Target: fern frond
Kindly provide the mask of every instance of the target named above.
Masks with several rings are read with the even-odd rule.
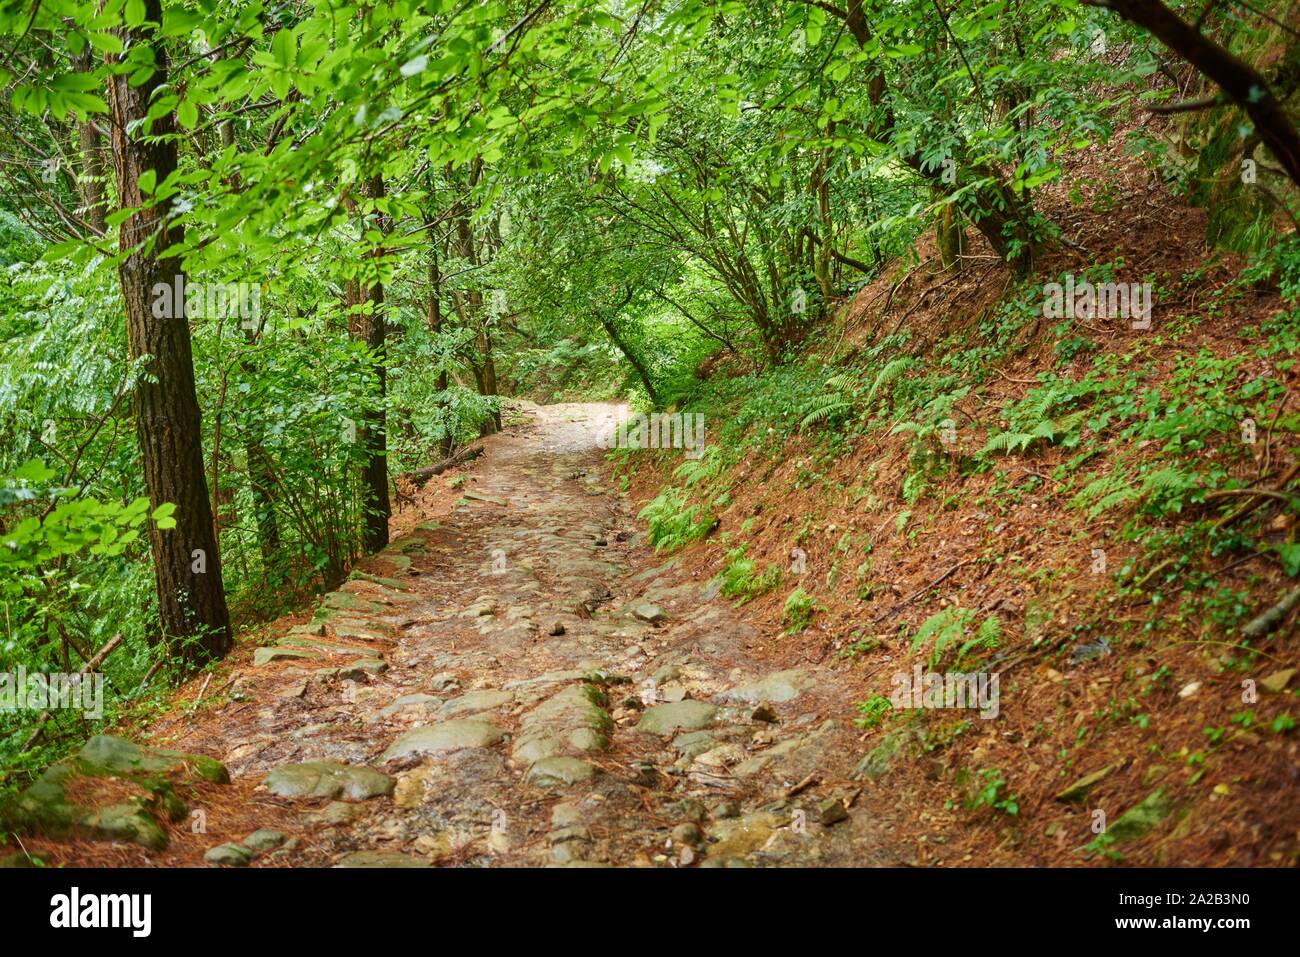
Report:
[[[881,389],[897,380],[915,361],[910,357],[898,357],[887,363],[877,376],[866,396],[865,401],[868,405],[873,401]]]

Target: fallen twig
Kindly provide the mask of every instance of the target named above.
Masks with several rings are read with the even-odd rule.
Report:
[[[795,796],[808,788],[818,780],[817,773],[813,771],[800,781],[786,790],[783,796],[787,799]]]
[[[1260,638],[1276,629],[1296,606],[1300,604],[1300,587],[1295,587],[1285,594],[1272,606],[1243,627],[1241,633],[1245,638]]]
[[[1300,461],[1296,462],[1281,478],[1273,490],[1256,491],[1253,497],[1249,499],[1236,510],[1218,521],[1213,527],[1214,532],[1229,525],[1253,511],[1274,494],[1282,492],[1285,488],[1300,472]]]
[[[465,448],[451,456],[431,466],[411,471],[399,476],[415,485],[422,485],[434,476],[440,474],[449,468],[459,465],[476,457],[483,452],[483,445],[473,445]]]
[[[123,634],[119,632],[104,645],[89,661],[85,662],[76,675],[83,676],[91,672],[99,666],[123,641]],[[25,751],[33,745],[43,734],[45,723],[51,718],[51,711],[45,710],[37,718],[37,727],[23,745],[21,750]]]
[[[210,671],[205,679],[197,697],[188,709],[187,713],[193,713],[198,707],[211,680],[212,674]]]
[[[886,611],[872,619],[871,625],[908,604],[917,597],[930,589],[939,585],[961,568],[973,563],[976,559],[966,559],[953,566],[937,579],[919,589]]]

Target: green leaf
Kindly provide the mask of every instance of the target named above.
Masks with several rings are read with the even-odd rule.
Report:
[[[1300,575],[1300,543],[1283,543],[1276,546],[1276,549],[1286,574],[1293,577]]]
[[[296,42],[292,29],[282,27],[275,35],[272,41],[271,50],[277,65],[283,69],[289,69],[294,65],[296,53]]]
[[[424,71],[428,64],[428,58],[426,54],[421,54],[404,63],[399,71],[402,76],[408,78],[416,75]]]
[[[43,483],[54,477],[57,473],[52,469],[46,466],[41,460],[33,458],[22,465],[14,474],[14,478],[27,482],[36,483]]]
[[[151,517],[160,529],[171,529],[176,527],[176,521],[172,516],[176,507],[174,503],[163,503],[154,510]]]
[[[177,107],[177,119],[181,126],[187,129],[192,129],[197,125],[199,117],[199,112],[197,106],[191,101],[187,99],[180,102]]]

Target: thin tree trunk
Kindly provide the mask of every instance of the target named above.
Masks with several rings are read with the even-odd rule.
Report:
[[[1180,55],[1221,88],[1223,92],[1249,116],[1264,143],[1274,154],[1295,184],[1300,185],[1300,135],[1264,75],[1187,23],[1157,0],[1083,0],[1088,5],[1111,9],[1125,19],[1146,29],[1167,47]]]
[[[984,164],[970,163],[963,154],[964,143],[957,141],[951,158],[962,175],[974,178],[978,182],[962,202],[962,211],[988,241],[996,253],[1018,275],[1026,275],[1032,267],[1035,243],[1028,223],[1032,210],[1004,181],[998,171]],[[883,113],[876,131],[892,140],[896,131],[896,119],[887,99],[888,88],[882,66],[877,61],[874,65],[875,72],[868,78],[868,99],[873,107],[883,108]],[[872,40],[872,33],[862,7],[862,0],[847,0],[844,12],[827,5],[823,7],[843,19],[859,47],[864,47]],[[943,182],[943,167],[925,169],[919,152],[912,152],[902,157],[904,163],[935,188],[945,192],[954,184]]]
[[[427,320],[430,332],[436,339],[441,333],[443,324],[441,294],[441,275],[437,249],[435,245],[430,251],[429,277],[430,289]],[[450,456],[454,443],[454,437],[449,429],[440,442],[443,458]],[[437,375],[436,386],[440,393],[446,392],[449,383],[447,373],[444,368]],[[443,406],[445,412],[447,405],[444,399]]]
[[[190,335],[181,297],[173,301],[172,316],[154,316],[155,285],[176,290],[184,280],[178,257],[163,258],[168,248],[183,241],[182,227],[168,220],[170,201],[147,205],[138,180],[148,170],[161,185],[177,168],[174,116],[168,112],[146,127],[145,118],[156,91],[168,84],[166,54],[154,31],[162,19],[160,0],[145,0],[145,19],[141,26],[121,32],[128,48],[153,46],[155,73],[141,84],[132,86],[126,74],[109,75],[112,162],[122,208],[141,208],[120,225],[120,242],[124,255],[118,270],[124,300],[130,359],[152,356],[144,369],[150,374],[135,386],[133,404],[145,485],[152,507],[173,503],[176,527],[165,531],[150,521],[149,530],[162,632],[176,655],[195,664],[225,654],[233,643],[204,471],[201,416],[197,400]],[[143,242],[155,238],[147,250]]]
[[[659,397],[646,366],[621,335],[613,321],[605,311],[597,312],[598,318],[611,340],[634,368],[646,389],[649,398],[654,408],[659,406]],[[631,301],[633,294],[631,289],[618,305],[612,311],[615,315]]]
[[[936,239],[941,265],[946,268],[955,268],[960,270],[962,263],[961,257],[965,250],[965,232],[960,218],[952,203],[943,205],[936,222]]]
[[[379,400],[379,410],[366,414],[359,437],[364,444],[366,456],[361,475],[364,513],[362,542],[368,552],[377,552],[389,543],[388,524],[391,512],[388,484],[384,403],[386,399],[386,372],[384,291],[382,283],[377,277],[359,290],[358,300],[367,307],[349,317],[349,329],[353,337],[365,343],[375,356],[374,370]],[[382,175],[376,174],[365,183],[366,196],[372,199],[384,198],[384,186]],[[381,217],[381,231],[388,232],[387,217]],[[376,260],[382,256],[382,249],[376,249],[372,255]]]
[[[104,168],[101,154],[102,138],[93,118],[89,115],[85,122],[76,123],[82,167],[79,185],[83,206],[83,213],[87,222],[101,235],[106,232],[106,212],[104,189]],[[92,48],[88,45],[74,61],[75,68],[80,72],[89,73],[93,67]]]
[[[493,352],[493,344],[490,330],[485,325],[478,337],[483,358],[483,373],[484,395],[498,398],[498,402],[493,414],[492,419],[495,431],[499,432],[503,428],[499,400],[498,383]]]
[[[246,426],[244,444],[247,471],[253,495],[260,549],[264,574],[271,578],[278,577],[280,570],[279,554],[281,542],[273,490],[275,486],[273,462],[257,435],[258,424],[254,422]],[[235,145],[234,129],[230,120],[219,123],[218,132],[223,150]],[[255,344],[260,333],[260,316],[257,328],[245,321],[240,322],[245,342],[250,347]],[[254,372],[252,364],[241,358],[240,369],[248,375]],[[238,190],[242,187],[237,173],[233,186]]]

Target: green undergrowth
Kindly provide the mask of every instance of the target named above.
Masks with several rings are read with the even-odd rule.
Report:
[[[1251,675],[1278,658],[1277,636],[1243,634],[1242,627],[1291,587],[1300,571],[1300,494],[1294,484],[1275,490],[1300,429],[1300,405],[1286,387],[1300,352],[1300,256],[1289,243],[1229,283],[1211,284],[1200,274],[1152,277],[1159,296],[1196,303],[1195,310],[1164,309],[1146,334],[1122,337],[1119,351],[1079,323],[1041,320],[1042,283],[1015,286],[980,321],[980,333],[964,347],[944,337],[923,350],[906,329],[833,365],[808,357],[752,374],[700,383],[682,408],[706,416],[708,452],[696,463],[657,456],[666,483],[644,512],[655,547],[674,551],[706,537],[722,520],[744,474],[745,490],[762,489],[757,501],[719,535],[721,593],[741,605],[787,587],[778,607],[788,635],[806,630],[828,604],[856,601],[864,622],[888,583],[888,567],[874,567],[873,543],[892,534],[914,549],[918,529],[934,531],[948,510],[976,510],[988,532],[1032,495],[1051,504],[1042,519],[1078,540],[1077,562],[1035,565],[997,550],[967,557],[998,575],[1020,578],[1029,597],[1012,615],[953,604],[937,610],[917,600],[894,631],[911,659],[933,670],[996,671],[1049,634],[1054,614],[1090,570],[1099,603],[1083,606],[1068,635],[1042,652],[1058,669],[1114,654],[1139,652],[1158,663],[1137,681],[1143,691],[1097,712],[1057,754],[1061,778],[1076,778],[1095,760],[1090,749],[1109,726],[1145,727],[1177,688],[1163,650],[1175,636],[1190,635],[1216,654],[1217,669]],[[782,513],[784,496],[810,490],[815,504],[782,522],[785,549],[805,549],[830,566],[825,576],[794,575],[748,558],[757,528],[773,528],[764,512]],[[1024,802],[1008,771],[976,765],[955,771],[952,805],[1005,820],[1020,818]],[[884,734],[909,714],[878,692],[857,704],[856,724],[866,732]],[[945,750],[972,723],[933,714],[919,724],[925,750]],[[1012,389],[994,369],[1031,348],[1040,359],[1031,383]],[[1241,725],[1253,734],[1288,734],[1295,724],[1288,697],[1268,716]],[[863,626],[840,656],[877,654],[892,640]],[[838,507],[871,516],[872,532],[831,527],[826,516]],[[1282,309],[1256,310],[1253,287],[1265,280],[1290,296]],[[865,446],[876,451],[849,482],[836,463]],[[902,447],[908,464],[898,483],[880,481],[880,471]],[[1253,571],[1245,585],[1228,583],[1223,571],[1246,562]],[[1106,610],[1105,596],[1122,603],[1139,602],[1137,614]],[[1108,543],[1118,543],[1129,558],[1105,564]],[[1117,271],[1113,264],[1090,275],[1101,282]],[[1017,696],[1018,685],[1004,680],[1001,694]]]

